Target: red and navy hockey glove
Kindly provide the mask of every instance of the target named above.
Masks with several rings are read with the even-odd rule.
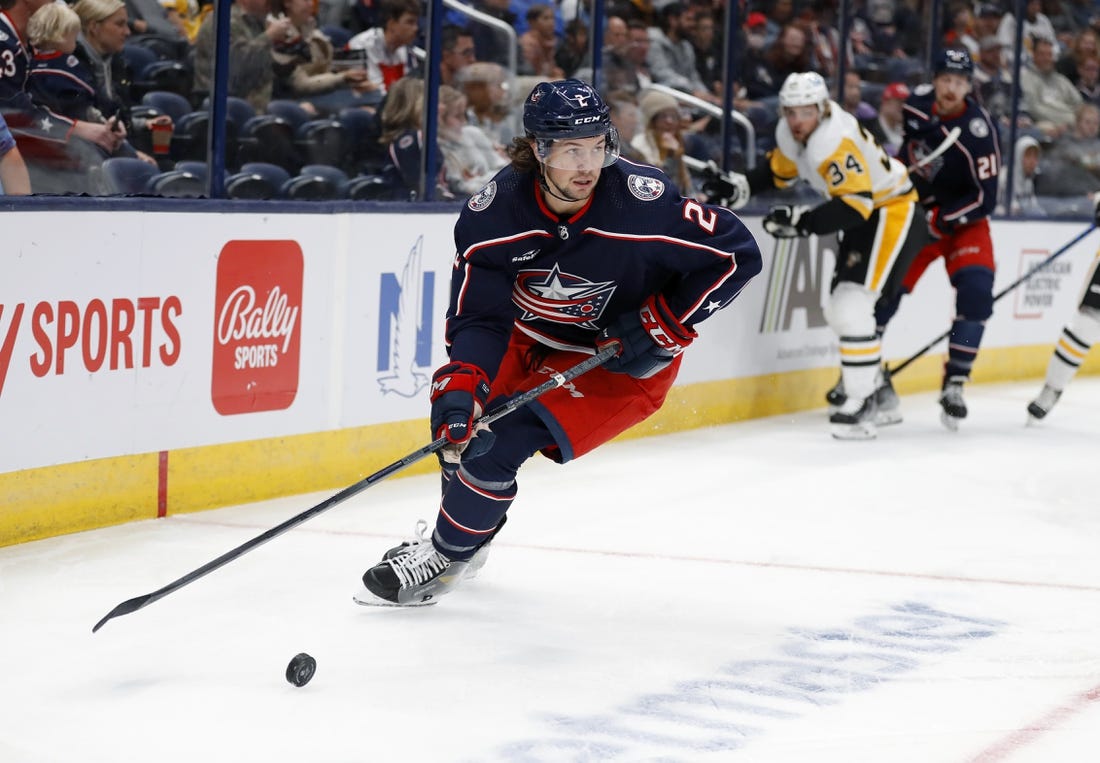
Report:
[[[926,219],[930,233],[933,238],[938,240],[950,235],[951,231],[947,225],[940,219],[940,207],[935,207],[928,210],[926,214]]]
[[[602,349],[615,340],[622,346],[619,354],[606,362],[603,367],[614,373],[624,373],[636,378],[648,378],[662,370],[698,336],[696,332],[680,323],[668,306],[663,296],[658,294],[648,298],[638,311],[630,311],[620,316],[610,325],[602,331],[597,340],[597,348]]]
[[[439,368],[432,377],[430,425],[434,438],[445,437],[449,444],[440,451],[442,459],[456,464],[466,451],[465,458],[476,458],[490,449],[496,437],[486,427],[475,430],[474,421],[481,415],[490,391],[488,377],[482,369],[469,363],[451,362]]]

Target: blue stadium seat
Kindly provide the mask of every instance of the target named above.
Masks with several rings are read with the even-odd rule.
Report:
[[[200,177],[189,171],[179,169],[156,174],[147,181],[147,192],[159,196],[177,198],[201,198],[207,196],[207,182],[205,177]]]
[[[178,122],[182,117],[192,111],[191,103],[183,96],[177,93],[166,91],[151,91],[144,94],[142,98],[142,104],[155,108],[162,114],[166,114],[171,117],[174,123]]]
[[[226,192],[228,197],[234,199],[271,199],[282,198],[282,188],[290,178],[289,173],[283,168],[277,165],[259,162],[244,164],[239,172],[232,175],[226,180]]]
[[[156,167],[136,158],[128,157],[114,157],[104,160],[101,168],[103,193],[109,195],[143,195],[148,194],[147,185],[149,180],[160,172]]]
[[[305,165],[297,176],[293,177],[283,185],[282,191],[288,199],[303,200],[335,200],[347,198],[348,179],[346,174],[337,168],[325,165]]]

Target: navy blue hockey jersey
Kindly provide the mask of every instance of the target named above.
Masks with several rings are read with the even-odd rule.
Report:
[[[946,120],[935,113],[933,88],[929,85],[918,87],[903,106],[904,140],[900,156],[907,165],[918,161],[942,143],[951,129],[957,125],[961,130],[959,140],[941,156],[925,167],[911,173],[922,202],[928,208],[939,208],[937,223],[945,230],[989,216],[996,206],[1001,157],[997,130],[988,113],[969,96],[965,98],[966,108]]]
[[[475,364],[494,377],[514,328],[551,347],[591,352],[598,333],[622,313],[638,309],[645,299],[659,291],[682,324],[694,326],[731,302],[761,267],[761,253],[751,233],[730,210],[680,197],[670,179],[659,170],[620,159],[603,170],[593,196],[582,210],[562,219],[544,204],[535,174],[505,168],[464,206],[455,229],[456,251],[446,332],[450,358]]]
[[[96,92],[91,78],[91,74],[75,55],[56,52],[35,54],[29,71],[27,89],[35,102],[57,113],[74,120],[101,121],[96,115],[90,115],[89,111],[95,107]]]
[[[27,91],[27,81],[31,64],[31,52],[29,44],[24,44],[14,24],[6,13],[0,12],[0,109],[12,130],[27,131],[37,136],[59,141],[66,141],[74,123],[34,102]]]

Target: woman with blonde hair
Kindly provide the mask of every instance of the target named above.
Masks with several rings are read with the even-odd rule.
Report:
[[[644,94],[639,103],[642,116],[643,129],[635,135],[630,144],[648,163],[663,170],[677,184],[682,195],[688,197],[695,197],[696,193],[683,156],[685,152],[685,143],[683,135],[683,121],[677,101],[672,96],[662,92],[651,90]]]
[[[425,88],[424,81],[417,77],[406,75],[390,86],[381,111],[381,135],[378,141],[385,147],[410,199],[418,195],[422,166],[421,158],[423,107]],[[435,179],[436,198],[445,200],[454,198],[446,186],[442,165]]]

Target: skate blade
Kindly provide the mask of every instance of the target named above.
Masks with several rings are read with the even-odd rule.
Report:
[[[941,422],[946,429],[953,432],[957,432],[959,428],[959,423],[961,419],[948,415],[945,411],[941,411]]]
[[[876,414],[875,420],[876,426],[888,426],[902,423],[903,419],[902,414],[898,411],[884,411],[880,409]]]
[[[430,606],[437,603],[437,599],[430,599],[426,601],[411,603],[403,603],[393,602],[376,596],[363,586],[359,591],[353,594],[353,601],[358,604],[363,606],[397,608],[404,608]]]
[[[859,424],[855,425],[843,424],[830,424],[831,435],[834,439],[845,440],[868,440],[875,439],[877,435],[877,431],[873,425]]]

